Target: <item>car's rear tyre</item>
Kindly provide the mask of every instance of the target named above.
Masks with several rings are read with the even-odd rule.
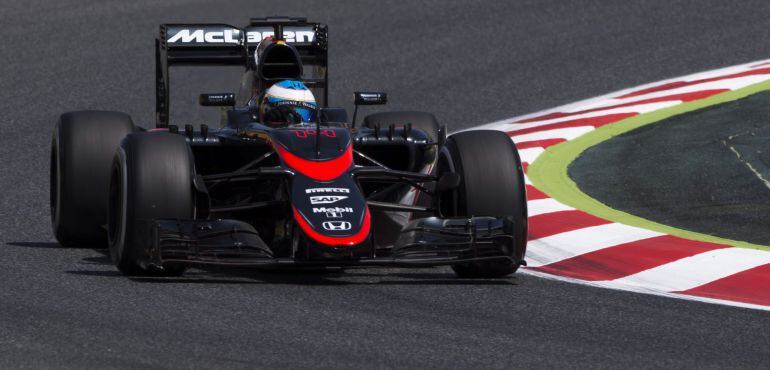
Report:
[[[377,125],[386,129],[389,125],[394,124],[398,126],[409,124],[415,129],[419,129],[425,132],[434,141],[440,140],[440,127],[437,120],[433,114],[417,111],[396,111],[392,112],[384,112],[372,114],[365,117],[363,127],[373,128]]]
[[[193,181],[195,175],[194,162],[191,150],[184,137],[176,134],[153,132],[144,132],[131,134],[125,138],[115,154],[112,166],[109,197],[108,235],[111,259],[120,271],[127,275],[149,275],[176,276],[184,273],[185,265],[165,263],[160,269],[148,265],[148,249],[150,242],[150,223],[154,219],[162,218],[193,219],[195,203]]]
[[[107,220],[108,190],[112,160],[116,149],[123,138],[135,130],[135,126],[129,116],[123,113],[103,111],[79,111],[62,114],[56,124],[53,135],[50,163],[50,208],[53,231],[57,240],[61,245],[69,247],[82,246],[103,248],[107,246],[107,235],[104,229]]]
[[[509,137],[502,132],[489,130],[476,130],[458,133],[449,137],[440,151],[437,166],[438,177],[447,172],[453,172],[460,176],[460,183],[456,189],[446,191],[438,196],[437,206],[442,216],[446,217],[469,216],[513,216],[515,228],[515,249],[512,256],[517,261],[523,259],[527,240],[527,219],[526,192],[521,162],[516,149]],[[507,275],[516,271],[520,265],[512,262],[461,263],[452,267],[460,277],[498,277]]]

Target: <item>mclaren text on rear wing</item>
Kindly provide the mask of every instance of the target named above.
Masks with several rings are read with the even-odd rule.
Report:
[[[168,25],[166,32],[166,44],[173,47],[199,46],[240,45],[245,43],[255,44],[267,37],[274,36],[275,32],[271,27],[249,27],[243,30],[226,25]],[[283,39],[289,43],[311,44],[315,38],[315,32],[314,27],[308,26],[302,26],[298,27],[285,27],[283,30]]]
[[[326,95],[327,45],[327,28],[324,24],[307,22],[305,18],[295,18],[280,17],[276,18],[252,18],[248,26],[241,28],[226,24],[162,24],[158,36],[155,41],[156,51],[156,126],[165,128],[169,123],[169,67],[181,65],[194,66],[216,66],[241,65],[249,68],[255,65],[254,53],[261,40],[277,33],[282,34],[284,41],[295,47],[300,54],[303,64],[311,74],[305,77],[309,85],[324,92],[322,96],[324,100]]]

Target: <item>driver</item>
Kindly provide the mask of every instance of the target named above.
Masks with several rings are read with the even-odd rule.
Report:
[[[309,123],[315,121],[317,112],[317,107],[314,96],[310,90],[300,81],[296,80],[283,80],[270,87],[265,93],[262,98],[259,109],[259,114],[260,122],[272,127],[280,127],[295,124]]]

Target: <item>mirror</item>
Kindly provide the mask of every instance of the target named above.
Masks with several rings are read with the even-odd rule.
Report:
[[[387,94],[383,92],[354,92],[354,105],[382,105],[387,103]]]
[[[231,106],[235,106],[235,93],[215,93],[213,94],[200,94],[199,97],[198,102],[200,106],[215,106],[222,107]]]

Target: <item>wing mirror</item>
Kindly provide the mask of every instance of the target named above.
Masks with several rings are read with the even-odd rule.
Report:
[[[387,94],[383,92],[354,92],[354,105],[383,105],[387,103]]]
[[[235,93],[215,93],[213,94],[200,94],[199,97],[198,102],[200,106],[207,106],[230,107],[235,106]]]
[[[358,107],[361,105],[383,105],[387,103],[387,94],[383,92],[354,92],[354,105],[355,105],[352,123],[352,127],[355,128]]]

